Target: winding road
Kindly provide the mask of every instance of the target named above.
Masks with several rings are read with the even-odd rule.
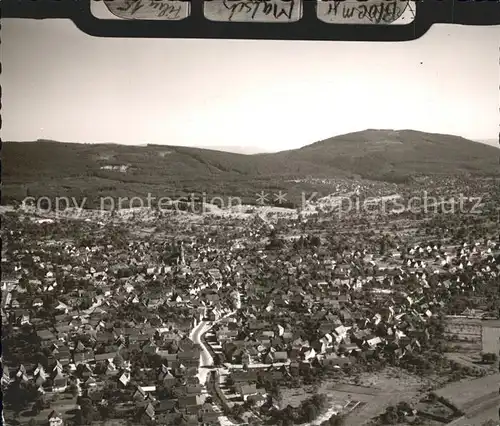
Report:
[[[200,359],[197,377],[198,377],[200,383],[205,387],[207,380],[210,369],[213,365],[213,360],[208,349],[202,340],[203,334],[207,332],[214,325],[205,321],[200,321],[192,330],[189,337],[196,344],[200,345],[202,351],[200,355]]]
[[[210,372],[213,367],[214,369],[213,359],[211,355],[209,350],[203,341],[202,336],[208,331],[218,322],[234,314],[235,310],[221,317],[218,321],[211,322],[201,320],[191,331],[189,337],[194,343],[199,345],[202,349],[200,356],[200,360],[197,377],[202,385],[205,386]]]

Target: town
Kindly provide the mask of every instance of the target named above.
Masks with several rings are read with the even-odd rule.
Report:
[[[178,210],[133,209],[105,213],[83,208],[78,216],[39,210],[20,205],[2,207],[3,425],[300,425],[304,426],[337,425],[494,425],[498,415],[500,328],[500,266],[499,185],[495,179],[454,177],[436,179],[423,175],[408,185],[338,178],[331,182],[332,196],[315,199],[300,208],[254,205],[239,209],[203,209],[203,213]],[[392,208],[420,195],[424,189],[431,197],[480,198],[481,206],[472,213],[476,200],[458,210],[440,208],[439,202],[426,211]],[[344,200],[353,205],[370,197],[370,207],[351,211],[341,208]],[[377,200],[385,201],[383,208],[377,208]]]

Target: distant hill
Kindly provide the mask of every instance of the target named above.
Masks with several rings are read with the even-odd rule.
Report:
[[[88,144],[66,143],[44,140],[33,142],[6,142],[2,144],[3,202],[29,196],[93,196],[144,196],[149,192],[158,197],[206,192],[212,195],[240,196],[253,199],[257,190],[290,190],[289,180],[307,177],[336,177],[349,178],[358,177],[383,181],[402,182],[414,174],[467,174],[500,175],[499,157],[500,151],[496,148],[455,136],[424,133],[410,130],[367,130],[359,132],[338,136],[297,149],[275,153],[248,155],[206,149],[160,145],[133,146],[112,144]],[[315,190],[310,184],[306,189]]]
[[[499,156],[500,152],[497,148],[483,145],[457,136],[427,133],[410,130],[375,130],[371,129],[334,137],[298,149],[275,154],[276,158],[285,159],[292,162],[298,160],[313,163],[320,167],[331,167],[357,174],[368,179],[391,179],[391,176],[407,176],[415,174],[457,174],[463,173],[494,174],[500,173]]]
[[[261,153],[266,153],[275,152],[275,151],[256,146],[199,146],[196,148],[214,150],[233,153],[244,154],[249,155]]]

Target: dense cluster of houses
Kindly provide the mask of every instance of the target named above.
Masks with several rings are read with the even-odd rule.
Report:
[[[491,283],[498,282],[500,271],[500,241],[497,233],[484,230],[478,238],[440,238],[438,243],[432,233],[404,234],[415,224],[409,221],[391,235],[385,222],[376,233],[366,221],[353,224],[356,235],[349,235],[343,225],[313,218],[263,220],[258,214],[253,221],[236,218],[206,219],[195,226],[182,222],[175,237],[141,237],[101,224],[85,223],[83,232],[75,220],[39,223],[14,215],[6,218],[2,256],[2,319],[9,349],[4,357],[2,384],[7,389],[35,388],[31,404],[43,397],[49,425],[58,426],[69,417],[59,413],[53,395],[74,395],[82,411],[86,399],[100,409],[86,416],[127,418],[160,424],[217,424],[221,412],[198,377],[202,347],[189,338],[193,328],[201,319],[214,324],[206,339],[210,351],[228,373],[220,375],[225,397],[249,407],[259,407],[269,402],[270,382],[285,385],[308,378],[313,370],[344,370],[364,356],[378,355],[394,361],[419,350],[433,337],[428,323],[445,314],[454,314],[473,308],[493,317],[499,312],[488,292]],[[466,306],[451,302],[467,298]]]
[[[363,276],[352,276],[350,271],[356,270],[356,258],[366,266],[381,263],[377,255],[352,252],[346,262],[338,264],[328,256],[314,256],[310,259],[294,256],[286,261],[287,254],[263,254],[268,268],[261,282],[243,288],[244,300],[236,315],[221,322],[214,327],[213,349],[218,353],[232,372],[229,376],[230,383],[246,386],[257,382],[257,374],[261,373],[278,382],[307,374],[313,368],[344,368],[365,355],[382,354],[389,359],[402,358],[408,353],[417,352],[432,337],[428,323],[433,319],[449,312],[445,303],[456,296],[473,297],[483,308],[483,316],[497,316],[494,306],[488,306],[488,299],[484,291],[498,280],[500,272],[500,243],[487,240],[470,246],[466,243],[454,246],[417,244],[402,251],[395,250],[391,253],[392,261],[386,268],[378,268]],[[311,278],[310,271],[315,271],[321,277]],[[266,280],[279,283],[272,286],[266,285]]]
[[[160,424],[171,424],[181,417],[190,424],[215,424],[218,417],[213,404],[205,403],[206,393],[198,378],[201,348],[188,337],[195,323],[206,313],[210,316],[228,309],[225,304],[232,302],[231,290],[219,292],[221,275],[218,269],[203,270],[186,265],[182,247],[160,247],[172,260],[153,262],[148,254],[152,250],[148,242],[132,242],[119,249],[110,244],[81,247],[67,241],[28,239],[20,224],[9,233],[12,239],[23,239],[21,248],[13,244],[4,251],[2,261],[10,266],[2,280],[2,319],[9,336],[9,357],[5,357],[2,382],[6,390],[22,387],[36,387],[37,398],[52,399],[55,394],[73,394],[103,406],[113,405],[113,415],[123,418],[143,416]],[[25,336],[30,338],[29,352],[18,341]],[[51,425],[56,423],[55,410],[49,412]],[[134,262],[138,257],[146,261]]]

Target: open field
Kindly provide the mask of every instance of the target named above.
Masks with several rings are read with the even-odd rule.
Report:
[[[301,403],[313,395],[312,389],[309,389],[305,387],[299,388],[283,388],[281,391],[280,407],[284,409],[287,405],[291,405],[293,407],[299,407]]]
[[[359,426],[368,422],[374,417],[384,412],[386,407],[390,405],[395,405],[402,400],[411,401],[418,399],[422,393],[422,389],[427,387],[430,383],[415,376],[389,368],[380,373],[367,373],[360,375],[358,384],[346,383],[340,383],[336,381],[326,381],[316,389],[316,392],[327,395],[332,408],[340,409],[346,406],[351,402],[351,406],[358,405],[347,415],[346,425]],[[298,406],[300,402],[310,397],[315,391],[311,387],[302,389],[287,389],[282,391],[281,406],[285,407],[287,405]]]
[[[367,423],[375,417],[383,413],[388,406],[395,405],[402,401],[415,402],[421,397],[423,391],[430,385],[429,381],[414,375],[388,368],[380,373],[366,373],[361,375],[358,386],[340,386],[336,391],[342,390],[353,400],[366,401],[366,404],[356,409],[346,417],[346,426],[360,426]]]
[[[441,389],[435,391],[436,395],[444,398],[453,404],[459,409],[467,413],[472,410],[480,404],[488,401],[493,398],[493,395],[498,395],[498,391],[500,384],[500,374],[499,373],[472,380],[464,380],[450,384]]]
[[[498,353],[500,349],[500,325],[498,321],[476,319],[472,318],[447,318],[446,322],[445,333],[449,340],[449,343],[452,347],[454,353],[466,353],[480,356],[480,353]],[[463,365],[467,365],[467,362],[462,359],[456,359],[456,361]],[[467,359],[466,355],[464,358]]]
[[[499,398],[493,398],[486,403],[481,405],[478,410],[474,410],[474,412],[456,420],[453,422],[448,424],[447,426],[472,426],[481,425],[486,422],[490,420],[494,420],[498,421],[498,414]]]
[[[483,326],[482,331],[482,353],[493,353],[498,354],[500,351],[500,327]]]
[[[456,318],[446,318],[445,333],[449,335],[457,335],[460,339],[473,338],[480,338],[482,325],[480,319]]]
[[[460,365],[468,368],[472,368],[481,370],[486,371],[490,371],[494,366],[489,365],[478,362],[479,356],[468,356],[467,354],[455,352],[449,352],[444,355],[451,361],[455,362]]]
[[[479,339],[475,341],[453,341],[449,342],[452,351],[455,352],[464,353],[468,354],[472,356],[473,355],[480,354],[482,347],[481,340]]]

